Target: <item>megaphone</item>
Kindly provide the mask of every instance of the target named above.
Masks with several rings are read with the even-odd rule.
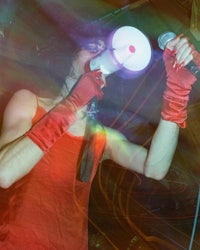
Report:
[[[129,71],[133,73],[137,73],[143,71],[149,64],[151,60],[152,52],[150,43],[147,37],[138,29],[134,27],[130,26],[123,26],[111,33],[108,39],[107,49],[97,56],[90,60],[86,66],[86,71],[91,71],[95,70],[100,69],[105,76],[109,75],[115,72],[123,69]]]

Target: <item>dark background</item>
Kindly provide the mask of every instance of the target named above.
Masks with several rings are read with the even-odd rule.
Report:
[[[163,91],[165,87],[165,72],[162,57],[162,51],[158,48],[157,39],[162,32],[171,31],[188,36],[198,51],[200,50],[199,41],[190,33],[191,11],[192,1],[182,1],[174,0],[167,1],[87,0],[83,1],[61,0],[57,1],[35,0],[31,1],[19,0],[0,0],[0,82],[1,104],[0,109],[1,115],[7,102],[14,91],[21,88],[28,88],[43,96],[53,96],[57,94],[68,72],[73,52],[80,46],[82,41],[86,41],[91,38],[101,36],[107,37],[112,30],[125,25],[131,25],[143,31],[150,40],[152,47],[152,57],[151,64],[141,76],[125,79],[117,73],[108,77],[103,99],[99,104],[99,118],[103,124],[120,130],[132,141],[148,147],[159,120]],[[200,165],[199,152],[199,111],[200,86],[197,80],[191,94],[188,112],[187,128],[181,131],[178,147],[170,171],[163,181],[155,181],[127,171],[109,161],[104,162],[100,167],[92,187],[90,205],[90,249],[118,249],[122,250],[139,249],[189,249],[199,188]],[[197,226],[192,249],[200,249],[199,221],[197,217]]]

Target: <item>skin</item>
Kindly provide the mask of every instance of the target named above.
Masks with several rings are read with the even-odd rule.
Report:
[[[32,118],[34,117],[37,107],[37,99],[34,93],[24,89],[16,92],[9,102],[5,110],[0,138],[0,187],[4,188],[8,188],[18,180],[30,172],[38,162],[45,154],[31,139],[24,135],[32,127]],[[106,140],[105,158],[110,159],[122,166],[133,171],[143,174],[148,177],[159,180],[165,176],[169,169],[177,145],[179,129],[176,123],[166,121],[161,119],[152,140],[151,146],[149,150],[139,145],[131,143],[119,132],[110,128],[105,128],[107,141]],[[182,63],[187,64],[192,58],[191,49],[188,43],[187,39],[179,37],[167,45],[170,50],[176,49],[176,63]],[[96,55],[83,49],[79,53],[72,64],[72,68],[75,78],[66,80],[68,90],[70,90],[76,82],[80,75],[84,73],[84,68],[85,62],[89,60]],[[83,136],[85,131],[86,119],[83,115],[87,107],[83,107],[77,114],[77,121],[69,128],[68,132],[76,136]],[[62,100],[63,96],[67,96],[68,93],[65,93],[53,100],[52,99],[38,98],[39,104],[47,111],[54,107],[58,102]]]

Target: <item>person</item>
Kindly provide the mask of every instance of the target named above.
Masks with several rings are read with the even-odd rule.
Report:
[[[71,69],[60,95],[53,99],[43,98],[26,89],[19,90],[14,94],[5,108],[0,139],[0,188],[6,192],[6,199],[1,206],[0,249],[35,249],[84,250],[88,249],[88,203],[91,184],[97,170],[99,163],[105,159],[110,159],[123,167],[157,180],[164,178],[168,171],[178,142],[179,129],[186,127],[187,105],[192,85],[196,79],[184,66],[198,54],[190,45],[186,38],[179,36],[168,43],[163,56],[167,74],[166,89],[163,95],[163,103],[160,122],[154,135],[149,150],[131,142],[121,133],[111,128],[96,124],[92,131],[91,155],[92,169],[88,180],[83,180],[79,177],[82,155],[86,141],[84,136],[87,125],[88,106],[93,97],[101,99],[103,95],[103,89],[106,85],[106,81],[100,70],[85,73],[85,64],[104,49],[101,43],[98,50],[90,51],[84,48],[78,52],[73,61]]]

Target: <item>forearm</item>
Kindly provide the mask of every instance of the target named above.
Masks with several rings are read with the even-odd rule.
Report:
[[[8,187],[31,171],[31,170],[43,156],[44,154],[42,150],[31,140],[27,137],[25,136],[5,146],[0,152],[0,186],[3,188],[8,188]]]
[[[49,150],[55,143],[70,127],[76,120],[76,115],[78,111],[82,108],[87,106],[93,98],[101,99],[103,95],[102,89],[101,89],[104,85],[102,78],[102,73],[99,71],[93,71],[83,75],[67,97],[65,98],[53,108],[41,119],[25,134],[36,144],[37,144],[44,153],[47,153]]]
[[[157,129],[153,137],[149,151],[147,155],[147,156],[144,167],[144,172],[145,176],[155,179],[161,179],[165,176],[169,169],[175,152],[178,140],[179,130],[179,128],[177,124],[172,122],[163,120],[161,119]]]
[[[187,111],[187,107],[192,86],[197,79],[189,72],[185,66],[192,58],[192,53],[190,45],[187,39],[178,37],[177,38],[167,43],[167,45],[163,55],[167,77],[166,82],[166,88],[163,94],[163,102],[161,110],[161,119],[159,125],[155,134],[154,135],[150,149],[148,153],[146,161],[144,167],[144,172],[146,176],[156,179],[161,179],[165,176],[168,171],[176,149],[178,138],[179,128],[186,128]]]

